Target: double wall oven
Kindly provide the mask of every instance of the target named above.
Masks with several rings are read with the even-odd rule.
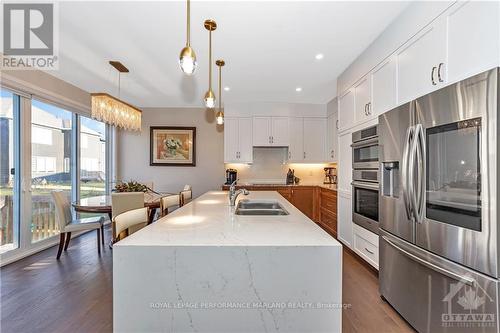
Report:
[[[352,133],[352,141],[353,180],[352,184],[353,200],[353,222],[373,232],[378,234],[379,208],[379,163],[378,140],[378,127],[375,126]]]

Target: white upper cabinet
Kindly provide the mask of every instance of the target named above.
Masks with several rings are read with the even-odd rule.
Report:
[[[272,117],[271,122],[271,128],[272,146],[289,146],[289,117]]]
[[[328,162],[337,162],[338,160],[338,110],[337,110],[327,118],[327,138],[326,161]]]
[[[325,150],[327,142],[326,133],[326,118],[305,118],[299,117],[290,119],[290,129],[291,133],[289,151],[289,162],[306,163],[321,163],[325,162]]]
[[[396,80],[396,57],[390,57],[383,62],[372,72],[372,116],[377,116],[396,107],[397,99],[396,91],[397,93]]]
[[[253,117],[253,146],[271,146],[271,117]]]
[[[252,126],[252,118],[247,117],[243,118],[234,118],[226,117],[224,123],[224,159],[225,163],[253,163]]]
[[[350,89],[342,95],[339,99],[339,109],[338,113],[339,121],[339,131],[350,128],[354,125],[354,94],[353,89]]]
[[[372,111],[371,110],[371,75],[368,75],[363,78],[354,86],[355,102],[355,122],[362,122],[371,118]]]
[[[495,1],[470,1],[472,2],[458,3],[449,9],[445,14],[445,18],[448,31],[448,60],[447,69],[449,82],[455,82],[466,78],[492,68],[498,66],[500,55],[500,25],[499,10],[500,4]]]
[[[303,138],[304,154],[304,162],[313,163],[321,163],[325,161],[326,133],[326,119],[322,118],[304,118],[303,122],[304,134]]]
[[[401,104],[428,93],[443,85],[446,76],[445,72],[446,52],[446,27],[438,22],[427,27],[414,38],[407,43],[400,49],[396,52],[398,67],[398,103]]]
[[[237,162],[238,159],[239,147],[238,139],[239,135],[239,122],[238,118],[232,118],[226,117],[224,120],[224,159],[225,163]]]
[[[252,126],[252,122],[253,124],[252,118],[247,118],[239,118],[239,134],[238,138],[239,146],[239,157],[238,159],[240,163],[253,163],[253,149]]]
[[[253,146],[289,146],[289,121],[288,117],[253,117]]]
[[[290,138],[289,153],[288,157],[290,162],[303,162],[303,156],[304,148],[303,143],[304,137],[303,118],[290,118],[290,134],[291,132]]]

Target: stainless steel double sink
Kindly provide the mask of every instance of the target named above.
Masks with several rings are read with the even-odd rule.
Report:
[[[270,200],[253,200],[243,199],[238,202],[235,212],[236,215],[289,215],[289,213],[278,201]]]

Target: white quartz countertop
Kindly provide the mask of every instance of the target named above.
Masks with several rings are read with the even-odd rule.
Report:
[[[238,199],[277,200],[291,214],[280,216],[243,216],[234,214],[235,207],[229,206],[228,191],[213,191],[206,193],[184,206],[115,244],[116,247],[127,246],[341,246],[340,243],[323,230],[291,204],[278,193],[273,191],[251,191],[248,196],[240,195]]]

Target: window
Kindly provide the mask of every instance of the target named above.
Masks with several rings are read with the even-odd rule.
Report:
[[[92,196],[106,195],[106,124],[86,117],[80,117],[80,150],[79,154],[80,158],[80,198],[84,198]]]
[[[52,130],[48,128],[39,127],[37,126],[33,126],[32,133],[32,139],[33,143],[38,144],[48,145],[52,145]]]
[[[31,150],[32,156],[31,185],[32,189],[31,196],[31,224],[32,242],[36,242],[58,234],[58,227],[55,217],[55,209],[50,192],[56,190],[64,190],[70,195],[72,188],[70,167],[65,168],[65,163],[70,165],[71,149],[72,113],[58,107],[35,100],[32,100],[31,120],[32,138]]]

